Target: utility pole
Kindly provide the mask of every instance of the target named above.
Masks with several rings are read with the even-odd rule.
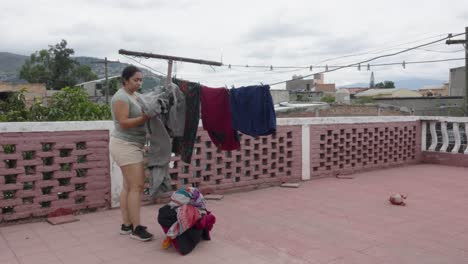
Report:
[[[447,45],[456,44],[461,44],[464,46],[465,54],[465,87],[464,106],[464,115],[468,117],[468,26],[466,27],[465,28],[465,39],[455,40],[447,40],[446,43]]]
[[[108,73],[108,63],[121,63],[118,61],[109,61],[106,56],[104,60],[105,61],[93,61],[93,63],[103,63],[105,68],[105,79],[106,83],[104,89],[106,104],[110,103],[109,102],[109,90]]]
[[[106,56],[105,58],[104,64],[105,66],[105,96],[106,104],[109,104],[109,90],[108,73],[108,61]]]

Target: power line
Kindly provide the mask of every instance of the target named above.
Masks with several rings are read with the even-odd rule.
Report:
[[[279,71],[242,71],[240,72],[261,73],[274,73],[291,72],[299,70],[307,69],[311,68],[307,66],[248,66],[251,68],[268,68],[272,67],[273,68],[296,69],[297,70]],[[403,62],[406,64],[414,64],[429,63],[449,61],[463,60],[465,58],[451,58],[449,59],[430,60],[424,61],[411,61]],[[401,65],[404,63],[402,62],[391,62],[393,63],[374,64],[370,64],[364,65],[365,67],[370,66],[368,67],[384,66],[397,65]],[[314,68],[334,68],[345,67],[348,65],[317,65],[319,66],[314,66]],[[234,65],[230,65],[233,67],[244,67],[246,66]],[[231,69],[234,70],[239,71],[241,70]]]
[[[282,66],[268,65],[264,65],[232,64],[224,64],[223,66],[227,67],[232,70],[232,68],[263,68],[272,70],[277,69],[311,69],[316,68],[337,67],[341,66],[329,65],[321,65],[299,66]],[[415,50],[420,50],[429,52],[444,53],[452,53],[461,52],[465,50],[465,49],[450,51],[432,50],[430,49],[418,48]],[[356,54],[347,55],[333,58],[322,61],[320,62],[328,61],[340,58],[352,57],[353,56],[358,56],[362,54],[376,54],[381,52],[372,53],[367,51],[366,53]],[[407,50],[404,48],[391,48],[384,51],[395,50]],[[443,43],[435,43],[438,45],[446,45]],[[435,44],[430,44],[427,46],[432,46]],[[410,43],[412,42],[407,42]],[[372,66],[374,65],[369,65]]]
[[[321,63],[333,60],[344,58],[359,56],[371,54],[376,54],[391,50],[394,50],[396,46],[397,47],[409,44],[411,44],[425,40],[431,39],[433,38],[442,36],[444,34],[439,34],[429,37],[420,39],[408,42],[398,44],[379,49],[373,49],[366,52],[359,53],[355,54],[351,54],[337,57],[323,60],[317,63]]]
[[[417,49],[420,50],[432,52],[443,53],[454,53],[464,51],[463,49],[459,50],[451,51],[442,51],[438,50],[424,49]]]
[[[464,60],[464,58],[452,58],[450,59],[430,60],[426,61],[412,61],[404,62],[405,65],[412,64],[420,64],[431,63],[442,62],[451,61]],[[382,63],[384,64],[379,64],[369,65],[372,66],[385,66],[398,65],[402,65],[402,63]]]
[[[383,55],[379,56],[366,60],[355,63],[350,64],[333,69],[328,69],[324,71],[311,74],[304,76],[303,76],[299,79],[305,79],[303,78],[309,77],[315,74],[330,72],[349,67],[357,66],[361,64],[364,64],[371,61],[382,58],[394,56],[403,53],[423,47],[445,40],[452,38],[450,37],[455,37],[457,36],[467,34],[465,33],[460,33],[455,35],[449,34],[447,37],[430,42],[413,47],[397,52]],[[288,82],[291,80],[286,80],[284,81],[283,81],[271,84],[269,85],[271,86]]]
[[[132,60],[138,64],[147,68],[148,69],[152,71],[154,71],[162,75],[163,76],[165,76],[165,74],[149,66],[144,64],[137,60],[131,57],[126,55],[121,55],[127,58],[128,59]]]
[[[309,77],[315,74],[330,72],[345,68],[356,66],[360,68],[360,64],[372,61],[381,58],[393,56],[416,49],[434,52],[449,53],[459,52],[463,50],[445,52],[425,49],[421,49],[424,47],[436,45],[441,41],[454,37],[466,34],[465,32],[454,35],[450,34],[446,37],[410,48],[407,48],[401,51],[389,54],[378,56],[370,59],[355,63],[344,65],[334,65],[288,66],[247,65],[231,64],[221,66],[226,66],[233,70],[232,68],[269,68],[269,71],[243,71],[237,70],[235,71],[250,73],[273,73],[275,74],[291,72],[296,72],[305,69],[312,71],[313,68],[323,68],[326,70],[300,77],[302,79]],[[460,60],[464,58],[453,58],[451,59],[446,59],[426,61],[420,61],[398,62],[379,64],[368,64],[363,67],[389,66],[394,65],[403,65],[403,67],[408,64],[413,64],[432,63],[439,62]],[[165,76],[165,74],[129,56],[120,54],[150,70]],[[371,53],[371,52],[365,52],[367,53],[344,55],[346,56],[337,57],[321,61],[322,62],[348,57],[358,56]],[[417,40],[400,44],[392,47],[404,45],[421,41],[422,40]],[[384,49],[373,53],[372,54],[380,53],[384,51],[395,50],[395,48]],[[289,79],[285,81],[277,82],[269,85],[272,86],[290,81]],[[272,71],[275,69],[289,69],[291,70],[277,71]]]

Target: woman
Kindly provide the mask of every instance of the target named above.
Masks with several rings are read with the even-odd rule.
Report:
[[[146,231],[146,227],[141,225],[140,220],[140,216],[141,198],[143,191],[145,172],[143,161],[143,152],[146,136],[146,132],[145,123],[149,118],[142,110],[136,99],[140,95],[136,92],[140,87],[142,83],[142,73],[136,66],[128,66],[123,71],[121,76],[123,87],[118,90],[114,95],[111,102],[111,110],[115,128],[110,139],[110,152],[112,157],[121,169],[123,176],[123,186],[120,197],[120,206],[123,222],[119,233],[125,235],[130,234],[131,237],[142,241],[148,241],[152,239],[153,235]]]

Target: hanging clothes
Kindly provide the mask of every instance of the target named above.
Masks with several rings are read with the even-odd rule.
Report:
[[[149,139],[148,161],[147,165],[150,172],[149,183],[149,194],[151,198],[155,198],[171,190],[171,179],[169,175],[169,163],[171,159],[171,140],[168,133],[161,120],[154,116],[150,121],[150,125],[151,135]]]
[[[166,126],[168,130],[169,135],[172,137],[179,137],[184,135],[185,124],[186,112],[186,105],[185,96],[178,86],[172,82],[169,86],[169,89],[172,93],[172,97],[170,98],[170,102],[171,108],[169,109],[167,123],[166,121]]]
[[[202,85],[201,92],[201,114],[203,127],[208,133],[212,141],[219,149],[227,151],[236,150],[240,148],[239,137],[238,133],[232,128],[232,119],[228,91],[224,88],[210,88]]]
[[[171,137],[183,135],[185,123],[185,112],[186,104],[184,95],[177,85],[172,83],[167,86],[162,86],[156,87],[150,92],[140,95],[137,100],[145,114],[151,117],[158,116],[167,128],[168,132]]]
[[[166,87],[157,87],[151,92],[143,94],[138,98],[138,102],[141,106],[143,110],[150,118],[147,124],[148,128],[149,138],[148,160],[147,165],[150,172],[150,184],[149,193],[151,198],[155,198],[171,190],[171,180],[169,174],[169,164],[171,157],[171,135],[181,135],[185,121],[185,101],[183,94],[175,84],[171,84]]]
[[[257,86],[250,86],[230,89],[229,93],[232,117],[232,122],[233,128],[243,133],[253,137],[269,135],[276,133],[276,116],[269,85],[259,85]]]
[[[173,81],[181,90],[185,96],[185,102],[186,106],[185,113],[185,123],[183,136],[173,138],[172,151],[177,155],[181,155],[181,160],[189,164],[191,160],[196,139],[200,117],[200,92],[201,88],[200,84],[176,79],[174,77]]]

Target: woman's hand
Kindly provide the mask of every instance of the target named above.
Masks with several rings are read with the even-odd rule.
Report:
[[[144,121],[145,122],[149,120],[151,118],[147,115],[146,115],[144,111],[142,109],[142,117]]]

